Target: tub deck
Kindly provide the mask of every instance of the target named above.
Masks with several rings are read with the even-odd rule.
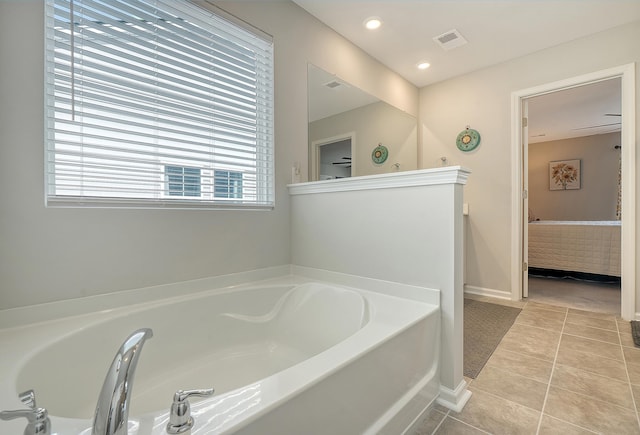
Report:
[[[116,349],[129,332],[144,326],[154,329],[154,337],[145,345],[136,373],[129,421],[130,432],[138,435],[163,434],[173,393],[178,389],[216,388],[214,397],[192,402],[192,414],[197,422],[192,434],[236,433],[240,434],[295,433],[315,434],[394,433],[418,417],[407,409],[425,409],[438,396],[439,380],[438,372],[440,325],[437,291],[396,284],[397,294],[410,298],[395,296],[392,284],[389,293],[315,282],[307,278],[290,276],[264,282],[216,289],[147,303],[0,330],[0,347],[15,358],[0,361],[0,409],[22,409],[16,394],[30,388],[35,389],[39,405],[48,409],[56,434],[78,434],[90,427],[98,391]],[[2,430],[22,430],[18,422],[0,422]]]

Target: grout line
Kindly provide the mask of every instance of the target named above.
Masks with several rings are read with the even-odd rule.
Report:
[[[472,425],[459,419],[449,415],[448,417],[454,420],[467,426],[471,427],[476,430],[485,434],[492,435],[491,433],[486,431],[482,429]]]
[[[584,427],[557,417],[549,415],[548,417],[557,420],[566,424],[580,429],[587,432],[595,434],[602,435],[603,434],[595,431],[595,430]]]
[[[593,402],[597,402],[621,409],[622,410],[633,411],[633,409],[623,405],[601,398],[595,398],[591,395],[579,392],[574,391],[570,389],[563,387],[555,386],[554,388],[568,392],[574,395],[581,396],[592,401]]]
[[[557,365],[570,368],[571,369],[582,371],[594,376],[611,380],[611,381],[624,383],[628,381],[618,378],[611,377],[606,375],[582,368],[573,366],[567,364],[557,363]],[[593,356],[602,357],[595,354],[587,353],[586,356]],[[582,394],[577,392],[567,389],[567,391],[571,391],[576,394]],[[621,362],[623,361],[612,359],[608,360],[613,361]],[[555,388],[561,388],[560,386]],[[599,400],[598,398],[593,400]],[[574,351],[577,352],[582,352],[580,351]]]
[[[564,333],[564,334],[569,336],[581,338],[599,342],[599,343],[603,343],[612,345],[615,346],[620,344],[618,343],[614,343],[610,341],[606,341],[599,339],[583,336],[585,335],[577,335],[576,333],[572,333],[566,332],[568,333]],[[607,331],[610,332],[615,332],[613,331]],[[619,342],[619,338],[618,336],[618,340]]]
[[[556,365],[558,355],[560,346],[562,341],[562,337],[569,311],[567,309],[560,334],[560,336],[554,357],[551,371],[542,407],[540,412],[540,416],[537,429],[536,430],[536,435],[538,435],[541,428],[545,410],[553,377]]]
[[[440,421],[438,424],[431,433],[431,435],[435,435],[446,419],[450,412],[450,410],[446,410],[448,411],[444,414],[444,416]]]

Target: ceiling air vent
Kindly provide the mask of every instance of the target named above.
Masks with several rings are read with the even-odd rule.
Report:
[[[457,30],[453,29],[440,35],[433,38],[433,39],[439,46],[445,50],[450,50],[458,47],[463,45],[467,43],[467,41]]]
[[[331,89],[335,89],[344,86],[343,83],[340,82],[336,80],[332,80],[332,81],[326,83],[323,85]]]

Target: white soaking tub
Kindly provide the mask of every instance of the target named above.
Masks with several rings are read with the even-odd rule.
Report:
[[[34,388],[38,406],[48,409],[53,434],[89,434],[99,390],[116,351],[131,331],[151,327],[154,336],[144,344],[135,373],[129,416],[129,434],[164,434],[172,398],[176,390],[215,388],[215,395],[202,399],[190,398],[195,434],[325,434],[402,433],[437,396],[439,385],[439,306],[377,292],[290,278],[219,289],[136,305],[0,330],[2,357],[0,364],[0,410],[25,408],[16,398],[20,392]],[[0,421],[0,433],[22,433],[26,420]]]

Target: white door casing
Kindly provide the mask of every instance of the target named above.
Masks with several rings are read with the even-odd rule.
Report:
[[[636,294],[635,290],[636,276],[636,157],[635,142],[636,136],[635,63],[628,64],[530,88],[511,92],[512,122],[512,229],[511,300],[520,300],[523,296],[523,275],[522,270],[525,259],[524,234],[525,229],[523,211],[524,174],[523,109],[523,100],[532,97],[587,84],[615,78],[621,78],[622,96],[621,112],[622,195],[622,238],[621,316],[626,320],[634,320],[636,316]]]

